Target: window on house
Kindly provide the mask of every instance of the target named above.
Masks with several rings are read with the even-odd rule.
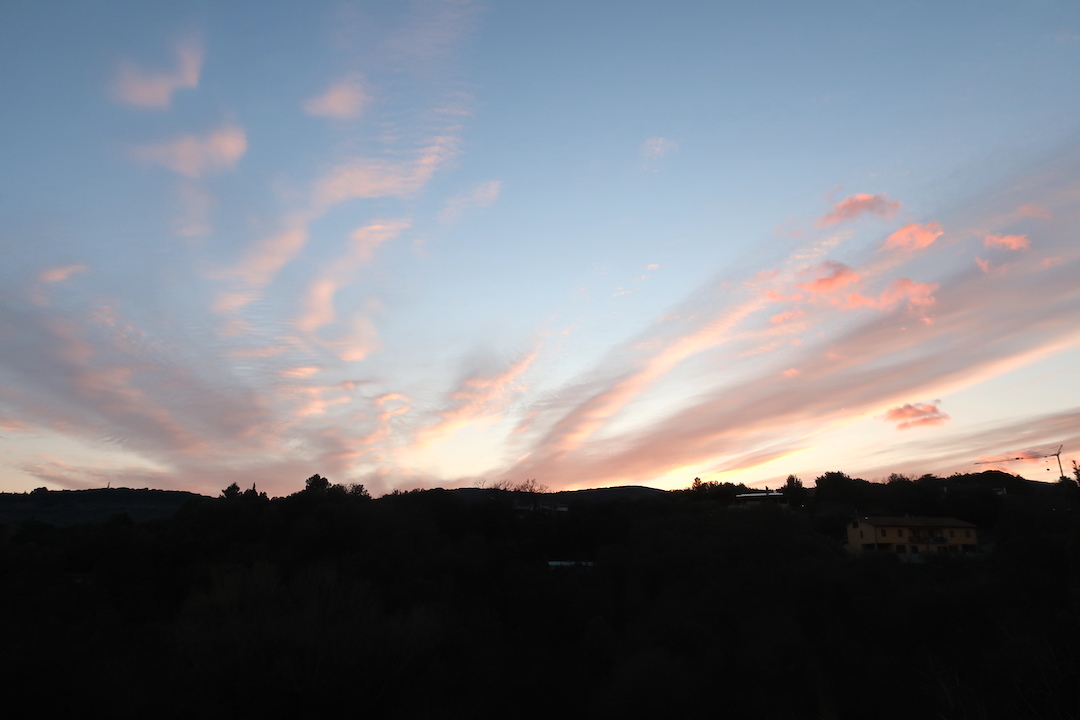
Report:
[[[971,536],[970,530],[965,530],[965,536],[966,538],[970,538]]]
[[[859,536],[861,540],[864,536],[864,534],[862,530],[860,530],[859,535]]]
[[[859,527],[859,522],[858,520],[854,520],[852,524],[853,529],[858,529]]]
[[[899,537],[903,537],[904,536],[904,532],[903,529],[897,529],[897,534]]]
[[[950,538],[955,538],[955,532],[954,530],[950,530],[949,533]]]
[[[884,537],[885,536],[887,535],[887,529],[885,528],[881,528],[880,531],[880,535]]]

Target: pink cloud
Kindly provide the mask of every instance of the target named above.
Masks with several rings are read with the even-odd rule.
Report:
[[[0,417],[0,432],[5,433],[30,433],[34,430],[30,425],[23,421],[15,418],[10,418]]]
[[[362,158],[353,159],[334,168],[316,184],[313,200],[318,207],[325,207],[352,199],[370,199],[386,197],[405,197],[418,192],[430,179],[439,167],[449,161],[456,153],[457,139],[452,137],[439,137],[429,146],[419,151],[414,162],[399,162]]]
[[[905,226],[892,233],[886,240],[883,246],[883,250],[917,250],[927,247],[943,234],[939,224],[935,221],[924,225],[913,223]]]
[[[309,235],[306,219],[300,215],[286,219],[286,228],[272,236],[257,243],[229,274],[243,279],[250,287],[259,288],[270,282],[284,266],[294,258],[305,246]],[[216,307],[219,311],[226,312],[235,310],[253,300],[254,296],[249,292],[234,292],[222,296]]]
[[[529,472],[550,462],[557,462],[561,457],[578,449],[596,432],[629,403],[672,370],[694,355],[716,346],[726,341],[740,324],[760,310],[763,305],[761,299],[744,303],[729,309],[688,334],[669,339],[658,338],[654,341],[639,343],[634,347],[654,353],[631,371],[613,378],[608,386],[582,397],[581,389],[575,389],[571,409],[551,424],[538,443],[543,452],[536,452],[524,466]]]
[[[518,359],[500,373],[493,375],[477,373],[465,378],[450,394],[450,407],[440,412],[438,422],[422,429],[417,438],[417,445],[421,446],[443,437],[476,420],[501,413],[511,397],[527,390],[521,378],[538,356],[538,351],[534,350]]]
[[[879,299],[879,306],[885,309],[889,309],[901,303],[906,302],[909,309],[927,308],[935,304],[935,300],[933,294],[939,286],[934,283],[919,283],[907,278],[899,278],[888,286]]]
[[[395,238],[402,232],[412,226],[408,220],[392,220],[390,221],[379,221],[356,229],[350,236],[352,242],[350,248],[352,255],[351,260],[341,261],[350,264],[364,265],[370,263],[376,251],[384,244]]]
[[[1019,207],[1016,212],[1017,216],[1024,217],[1045,219],[1049,219],[1052,217],[1048,209],[1042,206],[1034,204],[1026,204]]]
[[[166,142],[138,147],[134,151],[134,157],[143,162],[160,165],[186,177],[194,178],[233,169],[247,150],[246,132],[238,126],[227,124],[203,137],[187,134]]]
[[[833,261],[826,261],[813,269],[815,274],[821,275],[810,282],[798,284],[797,287],[812,294],[821,294],[834,292],[860,280],[860,276],[852,269],[846,265]]]
[[[122,62],[110,86],[110,95],[118,102],[142,108],[153,109],[167,109],[171,104],[173,93],[180,89],[189,89],[198,87],[203,57],[201,45],[190,40],[176,45],[176,68],[170,72],[145,72],[129,61]]]
[[[770,324],[784,324],[798,319],[804,316],[806,314],[801,310],[798,309],[790,311],[784,312],[773,315],[770,319]]]
[[[873,308],[886,311],[894,309],[898,305],[906,303],[907,310],[912,311],[920,310],[924,312],[934,305],[936,301],[933,295],[938,286],[932,283],[918,283],[908,278],[900,278],[890,284],[878,297],[867,296],[860,293],[851,293],[845,297],[842,306],[851,309],[863,307]]]
[[[305,379],[313,376],[320,372],[321,368],[316,366],[299,366],[280,371],[280,376],[293,379]]]
[[[341,80],[334,84],[321,95],[307,101],[304,106],[305,113],[313,116],[340,119],[355,119],[360,117],[370,101],[370,97],[365,91],[364,83],[361,77],[354,75]]]
[[[987,247],[993,247],[1011,250],[1019,250],[1028,249],[1030,246],[1029,238],[1025,235],[1009,235],[1003,236],[987,235],[984,239],[984,245]]]
[[[356,269],[370,262],[378,248],[398,235],[410,226],[410,222],[403,220],[381,221],[359,228],[351,234],[352,243],[346,256],[336,261],[329,270],[315,280],[309,288],[305,302],[305,312],[297,321],[298,328],[307,333],[313,333],[335,321],[334,297],[339,289],[350,282]]]
[[[924,403],[909,403],[888,410],[884,416],[885,421],[897,423],[897,429],[901,430],[924,425],[939,425],[949,420],[950,416],[941,411],[936,404]]]
[[[333,304],[333,299],[339,287],[337,282],[332,278],[325,277],[316,280],[308,289],[305,301],[305,312],[296,322],[297,328],[306,333],[312,333],[325,326],[334,322],[336,316]]]
[[[1009,462],[1019,461],[1036,463],[1043,461],[1046,457],[1044,453],[1041,453],[1035,450],[1022,450],[995,456],[979,456],[976,464],[996,464],[1000,463],[1000,467],[996,468],[1008,471],[1005,464]]]
[[[355,313],[347,323],[341,337],[326,344],[336,351],[338,358],[344,362],[359,362],[381,347],[381,342],[373,320],[367,312],[361,311]]]
[[[815,227],[824,227],[855,219],[865,214],[871,214],[890,220],[897,212],[901,204],[897,201],[889,201],[887,194],[882,193],[876,194],[854,194],[835,204],[831,212],[815,220]]]
[[[47,268],[41,271],[38,276],[39,281],[45,283],[57,283],[65,281],[75,274],[87,271],[87,266],[83,264],[69,264],[71,265],[58,266]]]
[[[43,307],[49,305],[49,298],[46,292],[48,286],[64,283],[74,275],[88,271],[88,267],[83,264],[70,264],[61,266],[56,266],[43,269],[37,276],[37,283],[31,287],[28,293],[29,302]]]
[[[875,308],[879,307],[878,299],[873,297],[868,296],[855,292],[847,295],[844,299],[843,305],[848,308],[870,307]]]

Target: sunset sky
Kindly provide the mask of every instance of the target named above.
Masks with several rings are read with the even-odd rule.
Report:
[[[877,481],[892,473],[944,475],[996,467],[1044,481],[1058,478],[1055,458],[975,466],[975,462],[1057,450],[1067,471],[1080,450],[1080,8],[1076,0],[916,2],[470,2],[36,2],[13,0],[0,16],[0,491],[128,486],[216,493],[233,481],[277,496],[297,491],[313,472],[373,491],[533,479],[553,489],[639,484],[672,489],[705,479],[774,487],[792,472],[807,482],[831,469]]]

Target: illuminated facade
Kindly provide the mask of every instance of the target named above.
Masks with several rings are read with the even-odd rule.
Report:
[[[865,517],[852,520],[847,527],[847,549],[851,552],[886,552],[902,554],[975,552],[978,542],[977,527],[970,523],[952,518],[910,517]]]

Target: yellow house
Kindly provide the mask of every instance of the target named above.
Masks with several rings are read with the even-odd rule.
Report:
[[[851,552],[886,552],[904,554],[974,552],[977,548],[977,527],[970,523],[952,518],[912,517],[865,517],[852,520],[847,527],[847,549]]]

